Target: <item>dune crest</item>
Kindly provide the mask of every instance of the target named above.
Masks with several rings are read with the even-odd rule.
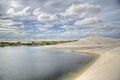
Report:
[[[107,38],[103,37],[87,37],[89,38],[84,38],[79,40],[75,42],[65,43],[56,45],[48,46],[44,46],[50,48],[50,47],[53,48],[64,48],[69,47],[67,48],[80,47],[99,47],[104,46],[102,47],[114,45],[119,45],[120,43],[120,39]]]

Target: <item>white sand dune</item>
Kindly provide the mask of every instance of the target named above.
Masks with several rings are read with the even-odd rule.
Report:
[[[101,37],[90,37],[88,38],[80,39],[79,41],[67,43],[55,45],[49,46],[44,46],[47,48],[68,48],[73,49],[71,48],[76,48],[78,49],[73,51],[77,52],[79,52],[90,53],[88,54],[94,53],[100,55],[100,56],[93,65],[89,68],[81,75],[74,80],[120,80],[120,39],[116,39]],[[83,49],[80,48],[85,48]]]
[[[105,53],[99,53],[102,54],[100,57],[89,69],[76,79],[74,80],[120,80],[120,47],[116,47],[118,48],[114,48],[109,51]]]
[[[58,48],[68,48],[66,47],[70,48],[71,46],[71,48],[76,47],[95,47],[108,46],[116,44],[120,44],[120,40],[118,39],[107,38],[101,37],[87,37],[89,38],[80,39],[79,41],[66,43],[55,45],[50,46],[46,46],[44,47]]]

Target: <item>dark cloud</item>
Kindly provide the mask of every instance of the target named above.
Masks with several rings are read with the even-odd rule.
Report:
[[[120,0],[118,0],[119,5],[120,4]]]

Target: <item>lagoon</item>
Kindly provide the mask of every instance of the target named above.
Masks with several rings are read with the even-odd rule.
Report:
[[[93,57],[85,55],[72,53],[73,52],[66,52],[58,50],[46,49],[40,47],[20,46],[15,47],[11,47],[7,46],[9,47],[1,47],[0,50],[0,80],[56,80],[68,73],[72,72],[76,69],[81,67],[85,65],[93,59]]]

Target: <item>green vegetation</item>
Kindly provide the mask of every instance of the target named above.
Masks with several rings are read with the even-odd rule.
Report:
[[[20,46],[24,45],[27,46],[31,46],[44,45],[52,45],[64,43],[76,41],[77,40],[71,40],[73,41],[70,40],[68,41],[40,41],[26,42],[27,43],[23,42],[0,42],[0,47],[11,46]]]

